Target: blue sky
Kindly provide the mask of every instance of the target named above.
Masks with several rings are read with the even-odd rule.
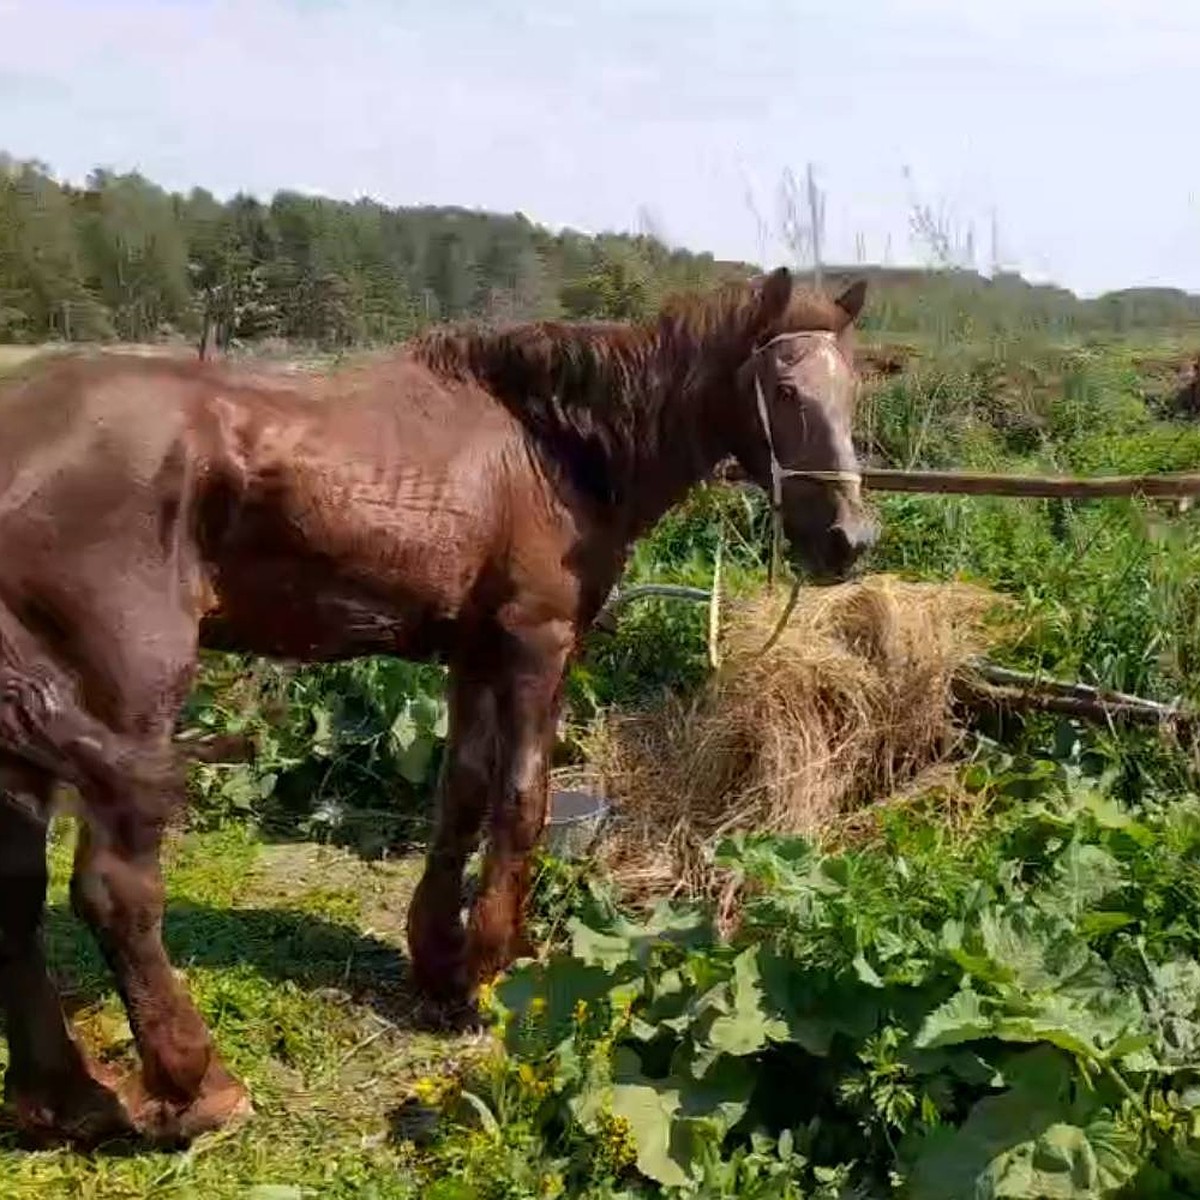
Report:
[[[779,236],[779,180],[812,160],[827,197],[829,257],[851,259],[860,240],[871,260],[918,261],[925,255],[908,230],[913,198],[931,206],[962,240],[973,225],[980,266],[990,263],[990,214],[996,212],[1002,262],[1087,293],[1132,284],[1172,284],[1200,291],[1200,157],[1197,132],[1200,6],[1191,0],[707,0],[139,0],[0,0],[0,147],[78,180],[96,164],[141,171],[169,187],[207,186],[219,194],[294,188],[344,197],[368,195],[392,204],[452,203],[525,213],[554,226],[630,229],[642,221],[674,243],[772,264],[792,258]],[[769,229],[761,234],[748,194]]]

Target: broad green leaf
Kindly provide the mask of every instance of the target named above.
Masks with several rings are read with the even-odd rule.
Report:
[[[1117,831],[1143,846],[1153,844],[1158,836],[1153,830],[1137,820],[1111,796],[1093,789],[1074,792],[1080,810],[1087,813],[1101,829]]]
[[[944,1048],[926,1049],[909,1048],[904,1055],[904,1059],[917,1074],[927,1076],[945,1072],[972,1086],[993,1089],[1003,1088],[1006,1082],[1002,1071],[981,1055],[966,1047],[949,1046]]]
[[[1062,923],[1046,915],[1023,909],[993,910],[980,914],[979,929],[982,945],[988,959],[1010,979],[1029,990],[1052,986],[1066,975],[1082,968],[1089,957],[1086,944],[1074,937]]]
[[[637,1076],[612,1084],[610,1095],[611,1112],[628,1120],[637,1148],[637,1167],[645,1176],[665,1186],[681,1186],[687,1182],[688,1174],[684,1166],[675,1156],[672,1140],[674,1118],[680,1107],[679,1090],[654,1081]]]
[[[401,708],[394,719],[389,731],[390,738],[397,753],[402,754],[408,750],[421,733],[414,715],[411,703],[406,702]]]
[[[446,725],[447,707],[442,699],[428,694],[418,694],[412,700],[412,711],[419,728],[439,739],[445,737],[447,729]]]
[[[397,754],[396,761],[397,767],[403,777],[411,784],[420,785],[428,779],[436,743],[426,734],[416,733],[410,743]]]
[[[673,910],[668,906],[660,906],[645,923],[635,923],[619,916],[610,922],[607,928],[599,931],[575,917],[568,923],[573,953],[582,961],[611,968],[633,959],[645,966],[656,946],[672,946],[683,949],[692,946],[708,947],[715,941],[710,918],[697,909]]]
[[[1124,884],[1125,873],[1121,865],[1114,857],[1097,846],[1072,841],[1055,866],[1055,878],[1051,885],[1040,890],[1035,896],[1035,903],[1047,911],[1058,913],[1070,920],[1077,921],[1088,910],[1119,890]]]
[[[677,1078],[680,1101],[680,1116],[701,1117],[713,1123],[723,1136],[746,1115],[755,1080],[755,1070],[746,1060],[723,1056],[703,1077],[698,1079],[685,1075]]]
[[[914,1039],[914,1047],[927,1050],[983,1039],[991,1035],[994,1022],[993,1006],[987,1003],[974,991],[964,990],[957,993],[927,1017]]]
[[[1018,1043],[1047,1042],[1071,1053],[1102,1061],[1107,1057],[1106,1044],[1133,1045],[1123,1040],[1132,1032],[1129,1013],[1104,1013],[1085,1006],[1060,993],[1031,997],[1016,1010],[964,989],[928,1016],[914,1039],[916,1048],[929,1049],[989,1038]]]
[[[852,964],[857,978],[863,983],[872,988],[883,988],[885,985],[883,980],[860,951],[855,956]]]
[[[1095,911],[1082,914],[1077,923],[1080,932],[1087,937],[1097,937],[1116,931],[1136,922],[1136,918],[1128,913],[1117,911]]]
[[[703,1072],[717,1054],[740,1056],[752,1054],[760,1050],[770,1041],[783,1041],[789,1037],[788,1026],[771,1003],[763,986],[758,947],[753,947],[741,953],[735,960],[732,980],[712,992],[705,1002],[710,1013],[715,1013],[705,1029],[702,1021],[695,1035],[703,1046],[696,1059],[704,1062]]]
[[[819,1057],[828,1055],[835,1035],[842,1034],[856,1042],[864,1038],[877,1026],[881,1010],[881,995],[876,989],[865,989],[851,978],[803,969],[787,957],[763,949],[758,958],[763,988],[767,998],[769,1010],[787,1024],[787,1039],[796,1043],[809,1053]],[[785,1040],[774,1035],[775,1040]]]
[[[633,950],[629,936],[597,930],[577,920],[571,920],[570,925],[572,954],[581,962],[611,970],[631,961],[633,957]]]
[[[496,987],[496,1001],[512,1015],[505,1028],[505,1043],[510,1053],[518,1056],[537,1057],[548,1052],[573,1035],[575,1009],[579,1001],[591,1003],[608,996],[622,980],[610,972],[595,966],[589,966],[570,956],[560,954],[551,956],[546,962],[535,962],[520,967],[509,973]]]
[[[1125,1137],[1101,1111],[1088,1116],[1072,1102],[1070,1061],[1051,1049],[1040,1048],[1025,1055],[1013,1070],[1014,1085],[1005,1093],[979,1101],[959,1130],[940,1130],[926,1139],[911,1177],[911,1200],[1104,1200],[1135,1176],[1138,1166],[1136,1138]]]
[[[1191,959],[1178,959],[1153,966],[1148,985],[1143,988],[1144,999],[1151,1022],[1157,1033],[1154,1049],[1155,1057],[1168,1068],[1177,1069],[1200,1061],[1200,964]]]
[[[1102,1059],[1103,1053],[1093,1038],[1093,1027],[1088,1013],[1054,997],[1047,1000],[1045,1009],[1026,1015],[1005,1016],[997,1015],[992,1026],[991,1036],[1007,1042],[1030,1043],[1046,1042],[1070,1053],[1091,1059]]]

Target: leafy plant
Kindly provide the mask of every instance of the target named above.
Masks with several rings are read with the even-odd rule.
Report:
[[[373,854],[421,830],[447,733],[447,713],[441,670],[383,658],[293,671],[261,662],[250,667],[237,658],[215,657],[207,661],[184,718],[184,726],[197,734],[238,735],[253,745],[250,761],[196,765],[192,774],[194,820],[203,825],[248,818],[352,843]]]
[[[536,1155],[559,1162],[568,1189],[627,1186],[681,1196],[905,1196],[911,1199],[1151,1197],[1194,1185],[1200,1152],[1200,964],[1200,804],[1187,798],[1134,813],[1067,764],[996,757],[971,768],[971,783],[992,814],[963,839],[908,813],[884,821],[883,845],[824,856],[802,840],[752,834],[729,839],[720,860],[742,882],[747,898],[735,936],[723,942],[703,908],[664,906],[642,921],[598,905],[570,919],[570,944],[513,971],[494,991],[494,1007],[505,1049],[483,1090],[504,1099]]]

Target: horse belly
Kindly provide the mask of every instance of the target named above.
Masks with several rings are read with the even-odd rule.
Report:
[[[418,660],[435,657],[443,650],[453,618],[415,593],[399,590],[382,593],[330,573],[328,564],[260,561],[237,570],[224,569],[214,583],[211,603],[201,622],[201,643],[205,648],[307,661],[331,661],[384,652]]]

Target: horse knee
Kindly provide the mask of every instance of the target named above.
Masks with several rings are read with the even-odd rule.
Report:
[[[161,916],[164,899],[164,888],[160,873],[154,863],[144,860],[140,862],[115,853],[111,849],[81,846],[70,884],[71,906],[76,915],[108,940],[114,939],[122,941],[153,933]]]

